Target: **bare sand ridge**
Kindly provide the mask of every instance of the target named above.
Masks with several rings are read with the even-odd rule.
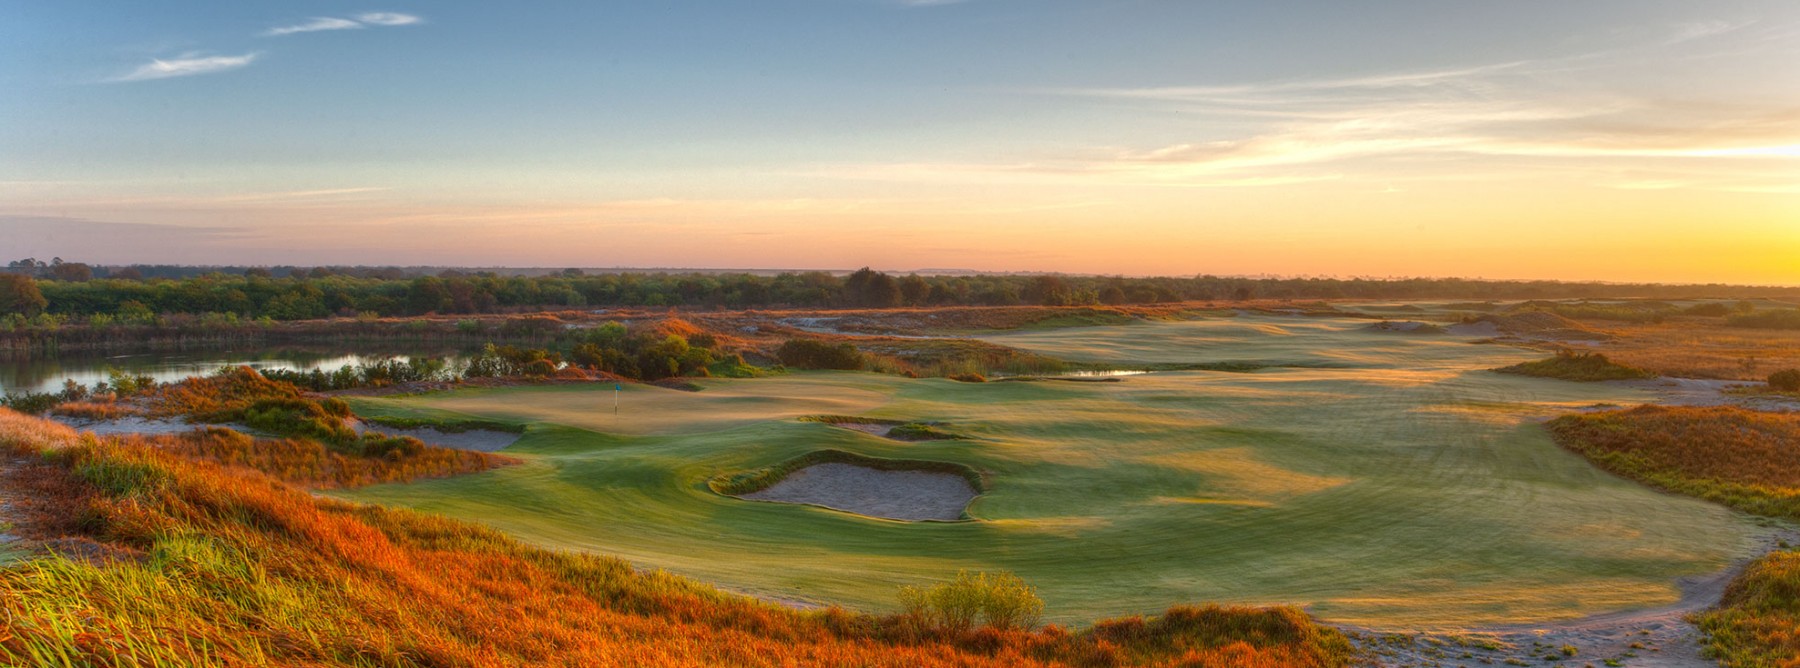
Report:
[[[412,436],[427,444],[444,448],[466,450],[481,452],[494,452],[505,449],[520,439],[522,435],[518,434],[488,430],[471,430],[459,432],[446,432],[433,428],[401,429],[357,420],[352,422],[352,426],[360,433],[372,432],[393,436]]]
[[[742,495],[744,499],[813,505],[874,517],[908,521],[936,520],[949,521],[961,519],[965,508],[979,494],[963,477],[949,473],[926,471],[891,471],[840,463],[822,463],[796,470],[774,485],[758,492]]]
[[[50,419],[82,432],[91,432],[99,436],[122,435],[154,435],[183,433],[204,427],[204,424],[189,423],[178,420],[166,420],[132,416],[101,420],[49,416]]]

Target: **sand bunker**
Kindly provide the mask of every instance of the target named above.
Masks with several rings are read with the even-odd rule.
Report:
[[[821,463],[796,470],[777,483],[758,492],[742,495],[743,499],[814,505],[874,517],[908,521],[961,519],[965,508],[979,494],[964,477],[951,473],[928,471],[884,470],[844,463]]]
[[[485,452],[494,452],[507,448],[520,439],[522,435],[513,433],[488,430],[471,430],[459,432],[447,432],[432,428],[405,429],[395,428],[367,422],[355,421],[351,424],[358,433],[372,432],[393,436],[412,436],[427,444],[445,448]]]

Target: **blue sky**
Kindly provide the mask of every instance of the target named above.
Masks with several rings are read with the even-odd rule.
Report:
[[[697,2],[343,4],[338,2],[14,3],[0,9],[0,220],[26,253],[119,261],[681,266],[924,267],[1141,273],[1428,275],[1800,282],[1800,5],[1790,2],[1182,2],[748,0]],[[1622,239],[1639,246],[1626,258],[1595,258]],[[1529,235],[1554,235],[1568,249],[1533,249]]]

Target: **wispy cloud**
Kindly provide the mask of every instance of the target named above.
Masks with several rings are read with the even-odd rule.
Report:
[[[360,29],[365,26],[361,23],[353,20],[331,17],[316,17],[306,22],[297,24],[272,28],[264,32],[264,36],[279,36],[299,33],[353,29]]]
[[[356,19],[368,25],[389,26],[399,26],[416,24],[423,21],[420,17],[408,14],[388,12],[372,12],[358,15]]]
[[[1221,84],[1039,90],[1030,92],[1193,118],[1191,137],[1132,147],[1098,147],[1055,154],[1016,156],[991,163],[941,164],[905,163],[839,167],[832,172],[852,178],[938,182],[1151,185],[1190,187],[1248,187],[1364,177],[1429,179],[1467,173],[1479,163],[1498,173],[1564,173],[1573,166],[1587,171],[1596,186],[1728,189],[1761,187],[1768,173],[1800,182],[1800,96],[1786,95],[1786,108],[1771,106],[1771,100],[1684,100],[1671,93],[1651,94],[1605,83],[1621,69],[1643,66],[1641,50],[1685,43],[1697,55],[1735,47],[1716,38],[1757,24],[1720,21],[1665,27],[1638,45],[1551,58],[1335,77]],[[1652,160],[1670,173],[1651,180],[1617,179],[1619,169]],[[1765,178],[1723,177],[1722,163],[1757,165]],[[1450,161],[1467,163],[1455,170],[1418,168]]]
[[[261,33],[265,36],[281,36],[302,33],[325,31],[360,29],[373,26],[386,27],[411,25],[421,23],[424,19],[415,15],[392,12],[369,12],[357,15],[353,18],[331,17],[315,17],[305,22],[272,28]]]
[[[109,80],[116,82],[128,82],[152,80],[215,73],[238,69],[248,66],[258,57],[258,53],[253,52],[234,56],[206,56],[195,54],[189,54],[182,57],[169,59],[155,59],[124,75]]]

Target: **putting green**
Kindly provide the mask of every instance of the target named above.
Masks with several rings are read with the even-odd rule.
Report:
[[[950,578],[959,569],[1010,569],[1039,587],[1052,619],[1077,623],[1197,602],[1294,603],[1330,620],[1382,627],[1446,628],[1497,622],[1542,621],[1673,602],[1677,578],[1714,571],[1748,551],[1757,528],[1721,507],[1653,492],[1603,473],[1553,445],[1536,421],[1580,405],[1644,402],[1650,397],[1628,388],[1495,374],[1484,370],[1542,356],[1538,352],[1471,343],[1464,337],[1364,331],[1366,320],[1247,317],[1028,332],[987,337],[994,341],[1071,359],[1123,363],[1238,361],[1282,365],[1253,373],[1187,372],[1133,376],[1119,383],[962,383],[854,373],[802,373],[762,379],[704,380],[701,393],[628,386],[615,417],[612,387],[566,386],[473,390],[405,398],[356,400],[359,412],[402,415],[455,414],[530,423],[527,435],[509,450],[527,463],[480,475],[343,492],[345,498],[416,508],[486,523],[535,543],[609,553],[758,596],[890,609],[896,586]],[[911,524],[870,519],[817,508],[742,501],[713,494],[704,483],[716,473],[766,466],[823,447],[870,455],[962,462],[991,473],[991,491],[969,507],[977,523]],[[974,440],[903,443],[791,418],[819,412],[945,422]]]

